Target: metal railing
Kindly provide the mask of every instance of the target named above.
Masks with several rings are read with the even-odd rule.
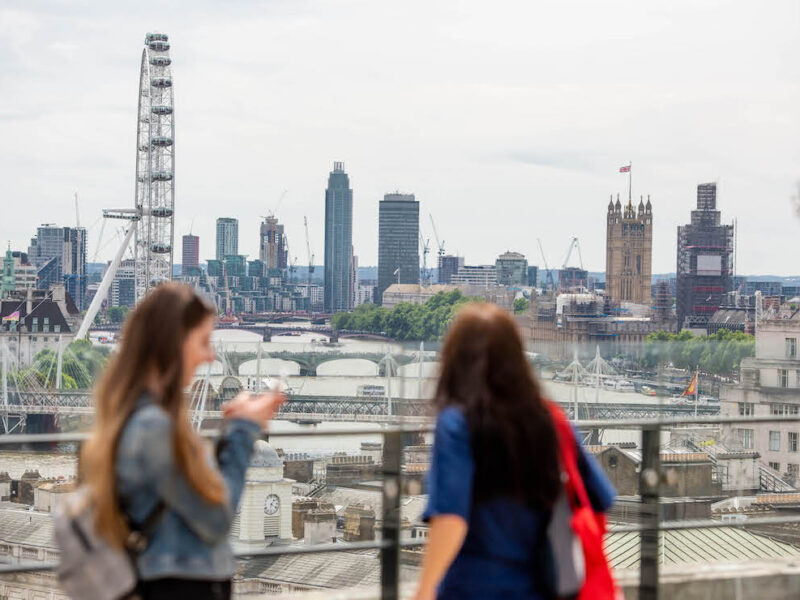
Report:
[[[664,479],[660,466],[660,442],[662,429],[693,425],[727,425],[765,423],[800,423],[799,415],[770,416],[711,417],[628,420],[589,420],[572,422],[580,429],[641,429],[641,466],[638,485],[641,499],[641,524],[610,526],[609,532],[640,533],[640,560],[638,598],[642,600],[656,600],[659,596],[659,536],[661,531],[771,525],[800,523],[800,516],[768,517],[752,517],[745,520],[726,521],[713,519],[696,519],[681,521],[662,521],[659,509]],[[306,554],[360,550],[378,550],[380,555],[380,599],[385,600],[398,600],[400,596],[400,550],[425,545],[421,539],[400,539],[401,522],[400,517],[403,473],[402,466],[403,434],[432,433],[430,427],[394,427],[392,428],[268,433],[268,437],[345,436],[381,435],[383,439],[381,540],[342,544],[330,543],[308,546],[279,546],[236,553],[237,558]],[[89,436],[85,433],[23,434],[0,435],[0,445],[48,442],[81,443]],[[0,574],[48,571],[57,567],[57,562],[36,562],[0,565]],[[207,437],[215,437],[218,432],[203,432]]]

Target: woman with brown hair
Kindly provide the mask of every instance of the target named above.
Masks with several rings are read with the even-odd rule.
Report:
[[[416,600],[493,600],[528,600],[542,598],[541,586],[542,535],[554,503],[563,489],[556,428],[523,349],[522,341],[513,318],[494,304],[476,304],[465,307],[456,317],[446,337],[441,353],[441,371],[434,402],[438,411],[428,484],[429,500],[424,516],[431,526]],[[602,512],[611,505],[615,492],[598,465],[581,451],[577,464],[594,509]]]
[[[87,484],[95,507],[96,531],[115,547],[123,547],[131,531],[156,518],[145,549],[136,556],[139,592],[144,599],[177,598],[229,598],[235,563],[227,538],[233,515],[240,498],[253,444],[283,400],[280,394],[251,395],[242,393],[224,407],[225,424],[214,454],[192,428],[186,391],[198,367],[215,359],[210,340],[216,321],[215,312],[187,286],[167,282],[148,294],[127,319],[119,347],[97,388],[95,431],[81,452],[81,473]]]

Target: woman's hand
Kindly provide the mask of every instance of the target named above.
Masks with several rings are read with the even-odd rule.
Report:
[[[226,403],[223,407],[223,417],[226,419],[237,418],[241,418],[250,420],[265,428],[268,423],[280,407],[285,402],[286,398],[284,393],[271,392],[260,394],[254,394],[247,392],[240,392],[234,399]]]
[[[412,600],[436,600],[436,593],[434,589],[428,589],[424,590],[420,588],[417,591]]]

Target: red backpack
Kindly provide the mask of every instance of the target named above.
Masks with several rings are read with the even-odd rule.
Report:
[[[592,507],[578,467],[578,449],[572,428],[561,409],[554,403],[548,402],[558,439],[561,468],[566,475],[566,492],[572,512],[570,524],[575,536],[579,541],[582,547],[585,566],[585,577],[583,585],[577,595],[575,600],[614,600],[623,598],[614,581],[608,561],[603,547],[606,530],[606,522],[604,514],[595,512]]]

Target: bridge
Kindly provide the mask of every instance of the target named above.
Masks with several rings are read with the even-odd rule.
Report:
[[[275,419],[305,423],[332,422],[365,422],[387,424],[431,424],[433,415],[430,400],[410,399],[388,399],[381,397],[326,396],[291,395],[281,409]],[[94,412],[90,391],[32,392],[9,389],[9,403],[0,405],[0,415],[5,416],[14,427],[9,427],[9,431],[25,429],[28,415],[51,416],[56,422],[59,416],[83,415],[88,416]],[[580,420],[624,420],[647,418],[692,418],[695,414],[695,406],[668,404],[663,405],[636,403],[581,402],[578,406]],[[209,419],[220,419],[222,414],[218,406],[212,406],[207,409],[193,405],[193,418],[198,422]],[[719,405],[698,405],[697,416],[719,415]],[[571,419],[575,418],[573,402],[559,403]]]
[[[318,367],[325,363],[338,360],[348,360],[359,359],[371,362],[378,366],[378,375],[385,376],[387,365],[391,370],[391,375],[397,375],[397,367],[409,364],[418,360],[418,356],[406,354],[391,355],[391,360],[386,359],[386,354],[377,352],[345,352],[333,349],[315,350],[301,349],[297,351],[286,350],[275,352],[263,352],[260,356],[261,360],[276,359],[296,363],[299,367],[299,376],[316,376]],[[248,351],[226,349],[218,353],[218,357],[225,367],[225,372],[235,376],[245,376],[241,371],[242,365],[249,362],[257,362],[259,358],[258,350]],[[248,374],[259,376],[257,372]]]
[[[352,339],[362,339],[378,341],[397,341],[384,334],[367,331],[351,330],[337,330],[325,325],[312,325],[308,327],[293,326],[284,324],[280,326],[268,324],[259,324],[242,321],[238,323],[217,323],[215,330],[227,330],[246,331],[261,336],[264,342],[272,341],[272,337],[279,337],[283,335],[310,333],[324,336],[334,342],[341,338]],[[119,332],[122,328],[122,324],[96,325],[89,328],[89,332]]]

